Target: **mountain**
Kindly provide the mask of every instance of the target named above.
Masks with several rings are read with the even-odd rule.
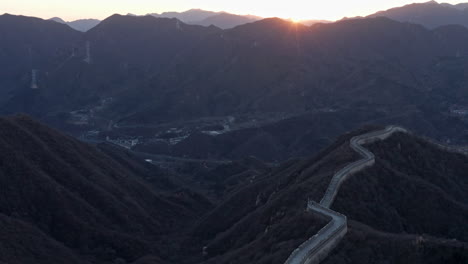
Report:
[[[226,13],[223,12],[206,18],[202,20],[189,22],[189,24],[195,24],[204,26],[208,26],[213,25],[223,29],[227,29],[235,27],[241,25],[254,22],[260,20],[261,18],[253,16],[245,16],[237,15]]]
[[[67,22],[68,25],[74,29],[78,30],[79,31],[85,32],[93,28],[98,25],[101,21],[96,19],[81,19],[75,21]]]
[[[343,184],[333,209],[348,216],[349,231],[342,242],[323,263],[389,263],[428,263],[464,263],[468,257],[468,245],[466,238],[466,229],[463,224],[467,219],[466,180],[464,172],[468,159],[463,155],[445,152],[431,143],[415,136],[398,133],[387,140],[371,144],[368,148],[376,153],[377,160],[375,165],[353,176]],[[308,198],[319,201],[335,172],[358,157],[349,147],[349,137],[375,129],[369,127],[340,137],[336,142],[312,158],[288,161],[267,174],[258,176],[245,188],[239,190],[220,204],[197,224],[185,245],[185,250],[190,250],[190,245],[206,245],[204,263],[283,263],[294,249],[318,231],[326,219],[304,210]]]
[[[0,175],[2,197],[0,204],[0,220],[3,224],[0,230],[3,239],[0,245],[0,261],[7,263],[104,263],[115,261],[126,261],[131,262],[152,254],[156,257],[163,248],[161,237],[184,224],[184,219],[197,218],[202,211],[210,208],[210,203],[189,190],[177,186],[153,166],[136,157],[110,146],[103,145],[96,148],[59,133],[23,116],[1,118],[0,142],[4,151],[0,158]],[[152,183],[146,179],[153,179]]]
[[[184,12],[165,12],[160,14],[156,13],[149,14],[149,15],[157,17],[172,18],[176,18],[183,22],[187,23],[193,21],[201,21],[209,17],[214,16],[218,14],[217,12],[201,10],[202,9],[191,9]]]
[[[435,138],[439,137],[442,130],[450,138],[456,138],[467,126],[463,121],[447,120],[439,113],[426,114],[422,111],[417,109],[407,109],[406,114],[389,117],[386,112],[361,110],[335,111],[328,109],[315,112],[263,123],[258,122],[255,126],[242,129],[234,129],[230,131],[223,131],[218,135],[214,136],[206,132],[208,128],[203,129],[205,132],[194,132],[177,144],[172,144],[165,137],[180,137],[180,135],[161,134],[146,140],[142,139],[133,149],[142,152],[163,155],[201,159],[228,160],[236,160],[248,156],[254,157],[260,160],[270,162],[280,162],[291,157],[307,157],[313,155],[334,142],[335,137],[354,128],[371,124],[378,125],[384,125],[397,122],[406,127],[412,127],[420,131],[424,131],[425,135]],[[149,132],[143,129],[134,129],[133,136],[144,134]],[[438,124],[433,127],[427,124]],[[217,133],[214,129],[211,133]]]
[[[20,21],[16,27],[15,34],[23,37],[19,39],[10,38],[10,42],[2,42],[1,47],[12,51],[3,55],[2,63],[19,63],[22,68],[10,67],[12,73],[6,76],[20,80],[20,86],[5,92],[11,97],[4,97],[6,101],[10,98],[10,104],[4,108],[11,113],[24,111],[34,114],[44,113],[38,104],[44,105],[45,100],[49,100],[62,103],[46,106],[51,107],[48,111],[63,111],[63,106],[80,109],[84,104],[88,105],[103,95],[107,96],[119,90],[127,89],[144,81],[140,74],[153,74],[170,63],[173,58],[184,49],[188,49],[187,43],[195,43],[206,34],[219,30],[215,28],[187,25],[175,19],[148,17],[136,17],[115,15],[105,20],[96,27],[84,34],[76,31],[64,25],[49,21],[36,20],[32,18],[8,17],[0,17],[5,20],[12,19],[36,21],[36,24],[51,27],[45,32],[50,34],[54,33],[54,28],[60,28],[65,32],[42,39],[25,38],[28,34],[39,37],[40,31],[31,26],[31,33],[21,32]],[[30,90],[31,79],[30,74],[33,68],[38,69],[37,79],[40,87],[46,89]],[[24,45],[31,45],[31,49],[38,54],[31,63],[31,56],[24,49]],[[87,43],[89,43],[90,56],[94,59],[90,64],[85,62],[87,55]],[[33,101],[24,104],[24,98],[30,96]],[[53,40],[58,41],[48,45],[42,44]],[[24,56],[24,62],[18,60],[18,56]],[[69,38],[71,43],[63,39]],[[116,71],[123,74],[115,75]],[[108,85],[113,82],[118,85]],[[8,24],[0,22],[2,26]],[[20,73],[23,77],[17,78]],[[23,110],[17,109],[24,106]],[[14,41],[17,45],[10,43]]]
[[[343,120],[347,113],[369,113],[362,119],[352,115],[344,123],[354,125],[373,122],[377,119],[398,124],[405,124],[419,133],[433,136],[442,141],[465,144],[468,138],[466,132],[466,115],[460,114],[468,105],[465,72],[468,50],[468,30],[462,26],[450,25],[431,30],[419,25],[397,22],[384,17],[349,20],[326,24],[317,24],[310,27],[276,18],[266,19],[224,30],[213,26],[207,27],[186,24],[177,19],[113,15],[88,32],[82,33],[60,24],[31,18],[8,16],[0,17],[2,25],[9,20],[12,25],[1,27],[3,36],[27,36],[36,34],[38,39],[19,37],[0,43],[2,60],[5,70],[1,90],[4,95],[0,104],[1,113],[26,112],[58,128],[81,137],[100,134],[99,140],[105,140],[107,135],[116,138],[140,137],[140,143],[151,145],[153,141],[162,140],[172,144],[188,138],[186,148],[169,152],[184,155],[181,150],[190,148],[190,135],[202,134],[206,126],[221,127],[220,131],[245,130],[253,145],[237,141],[246,148],[238,153],[255,150],[254,145],[281,141],[267,159],[271,160],[282,159],[286,153],[307,154],[301,150],[295,151],[293,146],[305,138],[298,128],[295,137],[284,137],[279,133],[267,131],[275,136],[265,138],[256,134],[265,122],[275,123],[288,118],[310,115],[319,120]],[[56,42],[47,45],[47,39],[39,39],[38,28],[26,27],[13,31],[15,22],[20,25],[26,21],[33,21]],[[31,46],[37,55],[34,59],[35,67],[31,66],[27,45]],[[344,125],[338,130],[329,125],[334,133],[340,134],[352,128]],[[322,141],[313,144],[322,147],[329,134],[316,134]],[[39,89],[30,89],[34,72]],[[233,152],[212,155],[239,157]],[[266,157],[263,152],[259,148],[255,155]],[[63,31],[58,35],[54,32],[58,27]],[[219,140],[209,138],[206,142]]]
[[[401,243],[411,243],[418,248],[417,258],[432,258],[427,262],[440,263],[450,262],[463,263],[466,256],[466,249],[467,229],[462,227],[468,216],[466,184],[466,177],[462,177],[462,169],[467,166],[467,156],[455,153],[448,153],[435,145],[413,135],[402,134],[394,136],[387,140],[373,144],[368,148],[378,157],[373,167],[355,175],[342,186],[333,209],[343,213],[353,220],[360,221],[374,229],[370,232],[374,234],[356,239],[346,239],[336,255],[330,258],[326,263],[333,263],[341,258],[340,254],[353,249],[358,250],[362,249],[364,244],[372,243],[373,239],[380,237],[388,241],[389,247],[394,247],[396,242],[393,234],[427,234],[419,238],[406,237]],[[460,248],[451,253],[437,256],[437,247],[449,243]],[[356,260],[367,262],[374,257],[364,253],[349,260],[352,264]],[[389,260],[394,263],[401,263],[406,262],[398,257],[394,256]],[[373,232],[381,229],[380,234]],[[355,232],[362,228],[357,226]],[[401,188],[395,186],[406,186]]]
[[[55,17],[48,19],[62,24],[67,24],[67,22],[66,22],[62,19],[58,17]]]
[[[217,163],[205,160],[172,159],[144,156],[109,144],[87,145],[47,127],[25,116],[0,117],[0,143],[4,151],[0,155],[0,189],[2,196],[0,203],[0,233],[4,239],[0,244],[0,262],[9,263],[218,263],[283,263],[292,251],[328,223],[328,219],[304,209],[308,199],[320,200],[334,172],[359,158],[349,145],[350,137],[381,128],[366,127],[338,137],[332,144],[313,156],[301,159],[293,159],[272,167],[252,158],[226,163]],[[372,261],[376,263],[428,263],[464,263],[468,258],[467,231],[463,224],[468,220],[468,192],[465,174],[468,162],[467,156],[449,152],[426,140],[410,134],[397,133],[384,141],[379,141],[365,146],[377,156],[375,165],[356,174],[343,183],[332,209],[348,216],[349,232],[324,263],[359,263]]]
[[[429,28],[434,28],[445,25],[457,24],[468,27],[468,10],[466,10],[466,4],[451,5],[447,4],[440,4],[434,1],[423,3],[416,3],[379,12],[367,17],[375,17],[384,16],[398,21],[414,23],[423,25]]]
[[[323,109],[330,109],[335,112],[359,108],[372,108],[374,112],[380,109],[390,115],[403,117],[412,110],[443,113],[435,107],[444,100],[432,104],[431,96],[448,96],[446,88],[460,91],[459,99],[464,98],[461,86],[443,84],[438,81],[446,80],[445,73],[439,72],[424,80],[413,76],[424,76],[437,68],[429,65],[443,57],[457,56],[455,50],[463,52],[458,39],[468,32],[459,28],[459,34],[446,35],[427,30],[420,26],[403,24],[382,18],[364,20],[353,20],[330,24],[323,24],[310,28],[292,24],[278,19],[268,19],[209,36],[202,43],[182,56],[178,56],[177,66],[165,72],[164,76],[174,76],[163,80],[155,77],[151,86],[163,92],[157,92],[158,99],[172,87],[182,87],[180,94],[175,101],[165,101],[164,107],[147,106],[142,114],[138,113],[121,121],[122,125],[130,125],[159,116],[194,115],[198,111],[200,116],[222,116],[243,113],[267,112],[292,113]],[[447,33],[456,27],[448,27],[441,30]],[[459,43],[449,48],[448,43]],[[196,95],[197,101],[189,99]],[[349,67],[337,67],[339,65],[349,65]],[[404,108],[393,108],[397,105]]]
[[[323,93],[330,94],[332,86],[347,92],[351,91],[337,83],[318,88],[314,81],[324,78],[319,70],[307,78],[300,73],[309,72],[325,60],[336,65],[345,61],[348,53],[365,61],[375,61],[382,57],[382,64],[391,64],[392,62],[383,60],[387,57],[395,57],[412,70],[419,71],[416,66],[428,63],[427,58],[439,55],[445,49],[440,49],[441,42],[430,32],[416,26],[408,27],[383,19],[337,23],[311,29],[277,19],[270,19],[247,25],[241,26],[220,35],[211,35],[187,54],[178,57],[178,67],[170,69],[164,75],[177,77],[165,80],[155,79],[152,87],[181,87],[187,79],[194,79],[190,87],[203,87],[203,90],[191,90],[200,96],[200,104],[191,105],[187,102],[184,107],[195,107],[189,111],[203,111],[207,114],[221,115],[235,111],[243,112],[250,108],[262,111],[276,111],[293,112],[315,107],[313,99],[307,100],[310,96],[316,96]],[[385,44],[405,37],[413,39],[414,43],[385,50]],[[392,81],[405,82],[406,75],[394,76],[400,79],[375,79],[394,87]],[[334,91],[334,102],[327,102],[322,98],[321,103],[324,108],[338,102],[341,92]],[[418,89],[397,91],[393,89],[389,92],[417,93]],[[418,45],[429,40],[429,46],[421,50]],[[337,44],[345,39],[352,44],[345,46]],[[378,101],[385,104],[383,98],[379,99],[372,96],[374,102]],[[367,48],[363,48],[358,42],[366,41]],[[344,69],[343,78],[352,73]],[[378,32],[382,30],[392,31],[385,35]],[[199,78],[204,74],[209,74],[210,78]],[[200,109],[198,105],[204,105],[206,109]],[[353,78],[357,78],[362,73],[357,73]],[[323,74],[332,73],[324,69]],[[196,71],[190,70],[197,65]],[[413,85],[411,79],[407,85]],[[335,34],[341,37],[335,37],[330,34]],[[340,78],[332,78],[338,82]],[[400,94],[399,98],[407,97]],[[177,107],[171,103],[171,108]],[[203,57],[203,64],[199,63]],[[323,57],[328,53],[329,57]]]
[[[48,19],[62,24],[65,24],[76,30],[83,32],[85,32],[93,28],[98,25],[101,21],[96,19],[82,19],[74,21],[68,22],[67,22],[62,19],[58,17],[53,17],[55,18]]]
[[[230,14],[225,12],[215,12],[198,9],[193,9],[183,12],[165,12],[160,14],[156,13],[147,14],[159,18],[176,18],[181,21],[188,24],[195,25],[209,26],[212,25],[224,29],[232,28],[236,26],[256,21],[261,19],[260,17],[248,15],[243,16],[241,15]],[[74,29],[82,32],[86,32],[95,27],[101,22],[101,20],[95,19],[83,19],[67,22],[57,16],[48,20],[50,20],[67,25]],[[133,14],[127,14],[127,16],[137,16]]]
[[[332,21],[324,20],[303,20],[299,22],[302,24],[303,24],[307,26],[311,26],[318,23],[332,23]]]
[[[449,7],[451,7],[461,10],[466,10],[468,7],[468,3],[461,3],[453,5],[448,3],[442,3],[441,5]]]
[[[35,71],[36,75],[36,83],[38,87],[44,87],[46,82],[46,73],[59,66],[64,61],[69,58],[82,37],[80,33],[63,24],[52,21],[48,21],[36,18],[16,16],[5,14],[0,17],[0,30],[2,34],[0,48],[0,66],[2,70],[0,74],[0,91],[2,104],[10,100],[15,101],[15,96],[22,97],[11,106],[12,111],[21,108],[25,111],[30,112],[27,109],[27,100],[28,95],[23,93],[31,91],[32,81],[32,72]]]
[[[413,133],[396,133],[387,139],[365,145],[375,156],[375,164],[357,172],[343,183],[332,209],[347,216],[349,232],[324,262],[331,263],[466,263],[468,259],[468,235],[465,224],[468,220],[468,184],[466,178],[468,158],[417,135],[431,136],[445,143],[464,144],[468,143],[468,80],[468,29],[461,25],[448,25],[430,29],[421,25],[396,21],[383,17],[345,20],[308,26],[276,18],[265,19],[227,29],[188,24],[176,18],[123,16],[114,14],[87,32],[80,32],[60,23],[22,16],[2,15],[0,21],[0,114],[25,112],[69,134],[65,134],[23,115],[0,118],[0,237],[0,263],[157,263],[204,264],[243,263],[270,264],[283,263],[296,248],[328,224],[330,219],[306,210],[307,200],[320,201],[335,172],[360,158],[350,145],[351,138],[393,124],[405,125]]]
[[[183,22],[189,24],[207,26],[213,25],[220,28],[225,29],[232,28],[236,26],[244,24],[253,22],[261,19],[260,17],[248,15],[237,15],[224,12],[217,12],[207,11],[199,9],[193,9],[183,12],[165,12],[161,14],[154,13],[149,15],[157,17],[177,18]]]

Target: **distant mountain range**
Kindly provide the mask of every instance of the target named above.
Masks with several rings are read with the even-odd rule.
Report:
[[[302,20],[298,22],[307,26],[309,26],[319,23],[331,23],[334,21],[324,20]]]
[[[236,26],[257,21],[263,18],[250,15],[237,15],[224,12],[215,12],[198,9],[192,9],[184,12],[166,12],[159,14],[155,13],[147,14],[155,17],[166,18],[176,18],[185,23],[189,24],[207,26],[213,25],[222,29],[232,28]],[[95,19],[83,19],[67,22],[58,17],[55,17],[50,19],[59,23],[66,24],[72,28],[79,31],[85,32],[93,28],[102,21]],[[129,16],[137,16],[133,14],[126,14]]]
[[[172,18],[176,18],[186,23],[189,22],[201,21],[207,18],[218,15],[219,13],[211,11],[209,11],[198,9],[192,9],[182,12],[165,12],[160,14],[156,13],[153,13],[147,14],[156,17]]]
[[[64,20],[58,17],[54,17],[54,18],[49,19],[57,22],[68,25],[72,28],[79,31],[84,32],[88,31],[89,30],[99,24],[102,21],[95,19],[82,19],[69,22],[64,21]]]
[[[461,3],[453,5],[453,4],[446,3],[442,3],[441,5],[454,8],[461,10],[464,10],[468,8],[468,3]]]
[[[217,12],[207,11],[199,9],[193,9],[183,12],[167,12],[159,14],[156,13],[148,14],[157,17],[176,18],[185,23],[189,24],[207,26],[213,25],[223,29],[233,28],[233,27],[244,24],[253,22],[262,19],[261,17],[249,15],[238,15],[232,14],[225,12]]]
[[[260,20],[261,18],[253,16],[243,16],[226,13],[223,12],[206,18],[202,20],[198,21],[191,22],[187,22],[188,24],[192,24],[206,26],[214,25],[222,29],[227,29],[235,27],[241,25],[254,22]]]
[[[435,1],[430,1],[425,3],[416,3],[394,8],[367,16],[369,18],[379,17],[383,16],[401,22],[407,22],[424,25],[429,28],[434,28],[445,25],[456,24],[468,27],[468,3],[462,3],[454,5],[446,3],[439,4]],[[175,18],[187,24],[207,26],[213,25],[222,29],[229,29],[241,25],[254,22],[262,19],[261,17],[250,15],[238,15],[225,12],[216,12],[197,9],[191,9],[184,12],[175,12],[153,13],[147,14],[155,17],[164,18]],[[84,19],[68,22],[58,17],[53,17],[51,20],[67,25],[79,31],[86,32],[102,21],[95,19]],[[304,20],[299,23],[309,26],[319,23],[329,23],[332,21],[322,20]],[[137,16],[133,14],[127,14],[130,16]]]
[[[463,3],[455,5],[447,4],[440,4],[435,1],[431,1],[424,3],[417,3],[378,12],[367,17],[377,17],[382,16],[390,18],[397,21],[414,23],[423,25],[429,28],[435,28],[441,26],[453,24],[464,25],[462,26],[468,27],[468,3]]]

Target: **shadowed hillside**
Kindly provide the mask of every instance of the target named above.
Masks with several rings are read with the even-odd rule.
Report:
[[[352,218],[384,231],[397,233],[424,234],[452,239],[453,238],[463,241],[468,241],[468,231],[465,225],[468,219],[468,180],[465,175],[468,168],[467,157],[460,154],[450,153],[439,149],[425,141],[413,136],[401,134],[394,136],[388,140],[371,145],[369,149],[377,156],[376,165],[369,169],[352,177],[341,189],[334,207],[335,210],[342,212]],[[349,211],[352,205],[353,210]]]
[[[376,153],[377,161],[375,166],[356,175],[344,183],[333,209],[348,216],[350,232],[324,263],[386,263],[389,259],[393,263],[462,263],[468,259],[468,247],[465,224],[468,218],[464,212],[466,205],[466,181],[464,174],[468,157],[446,152],[417,137],[397,134],[386,141],[373,144],[368,148]],[[194,234],[205,242],[208,259],[205,263],[283,263],[295,247],[310,237],[323,223],[320,217],[304,211],[307,198],[319,201],[333,173],[358,157],[348,146],[351,135],[347,135],[312,159],[297,161],[290,161],[228,199],[199,223]],[[242,210],[232,210],[239,207],[238,202],[244,205]]]
[[[204,160],[156,160],[144,161],[143,153],[134,153],[109,144],[94,146],[86,145],[46,127],[22,115],[0,119],[0,210],[0,235],[5,238],[0,243],[0,261],[7,263],[194,263],[233,263],[282,264],[295,248],[322,228],[330,220],[305,210],[307,199],[320,201],[335,171],[360,158],[349,146],[349,138],[379,128],[370,126],[339,137],[335,142],[313,157],[301,159],[292,159],[275,167],[270,167],[253,158],[232,162],[217,163]],[[338,194],[334,209],[348,216],[350,230],[342,242],[326,261],[330,263],[386,263],[389,259],[396,263],[464,263],[468,258],[467,234],[464,224],[467,220],[467,185],[465,176],[468,157],[443,151],[426,141],[411,135],[397,134],[385,141],[375,143],[367,147],[377,156],[375,166],[355,175],[345,182]]]
[[[118,154],[115,150],[109,154],[105,154],[113,149],[105,148],[99,150],[62,135],[25,117],[0,118],[0,142],[2,150],[0,157],[0,217],[2,222],[0,260],[10,263],[35,263],[79,263],[95,260],[101,262],[122,259],[131,262],[143,256],[153,254],[157,255],[165,249],[160,242],[160,237],[178,228],[189,219],[197,216],[210,207],[208,202],[174,185],[161,174],[151,170],[151,166],[136,160],[130,156]],[[157,185],[144,181],[146,177],[158,177]],[[12,254],[12,248],[24,254]],[[199,211],[193,211],[191,204],[195,206]]]

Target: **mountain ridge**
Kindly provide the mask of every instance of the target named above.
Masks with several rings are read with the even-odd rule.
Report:
[[[206,26],[214,25],[215,26],[223,29],[227,29],[244,24],[253,22],[262,19],[261,17],[250,15],[242,15],[232,14],[224,11],[218,12],[208,11],[200,9],[192,9],[182,12],[165,12],[160,14],[156,13],[147,14],[157,17],[161,17],[176,18],[180,20],[185,23],[190,24]]]
[[[468,27],[468,10],[465,8],[460,8],[466,5],[460,4],[456,5],[444,4],[439,4],[436,0],[423,3],[416,3],[394,8],[384,11],[380,11],[366,17],[373,17],[384,16],[399,21],[421,24],[431,29],[446,25],[457,24],[465,26],[463,27]]]
[[[219,12],[207,11],[199,9],[191,9],[183,12],[165,12],[160,14],[156,13],[151,13],[138,17],[151,16],[165,18],[176,18],[185,23],[195,25],[208,26],[212,25],[224,29],[228,29],[240,25],[253,22],[262,19],[261,17],[250,15],[238,15],[225,12]],[[47,20],[53,21],[67,25],[74,29],[82,32],[86,32],[97,26],[100,23],[108,18],[102,20],[96,19],[80,19],[72,21],[65,21],[59,17],[54,17]],[[133,14],[127,14],[127,16],[138,16]]]
[[[280,119],[316,113],[318,118],[325,118],[347,111],[367,110],[382,114],[381,118],[399,117],[392,122],[408,124],[420,133],[439,130],[438,140],[450,140],[461,143],[467,136],[455,133],[451,127],[460,127],[465,121],[451,112],[454,106],[463,108],[467,101],[463,71],[467,54],[468,31],[460,26],[445,26],[431,31],[419,25],[398,22],[387,18],[356,19],[327,24],[319,24],[309,27],[275,18],[258,21],[227,30],[217,28],[188,25],[178,20],[149,17],[113,16],[85,34],[69,30],[64,33],[53,32],[53,39],[68,35],[69,40],[49,44],[39,37],[21,40],[17,37],[14,43],[2,42],[2,49],[13,51],[2,55],[7,74],[2,79],[3,113],[26,112],[59,127],[70,127],[79,133],[96,130],[105,133],[128,133],[130,127],[148,127],[167,122],[188,122],[213,116],[226,119],[245,120],[246,115],[250,117],[249,126],[255,126],[253,120],[270,115]],[[7,28],[2,28],[9,34],[31,34],[25,29],[18,28],[15,33]],[[31,89],[32,72],[36,74],[39,90]],[[29,45],[34,52],[33,65],[28,50]],[[93,62],[87,64],[87,48]],[[75,117],[84,119],[75,125]],[[17,21],[23,21],[22,17],[12,17]],[[162,131],[147,132],[154,135]]]

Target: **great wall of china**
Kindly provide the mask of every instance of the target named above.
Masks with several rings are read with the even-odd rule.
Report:
[[[361,145],[368,144],[380,140],[384,140],[391,136],[393,133],[398,132],[409,133],[403,128],[394,126],[390,126],[383,130],[373,132],[353,137],[350,141],[350,147],[355,151],[360,154],[363,158],[346,166],[334,175],[320,203],[308,201],[307,209],[325,216],[331,218],[331,221],[316,234],[297,248],[292,253],[284,264],[316,264],[326,258],[331,250],[336,246],[347,233],[347,217],[330,209],[342,183],[352,175],[375,163],[375,155]]]

